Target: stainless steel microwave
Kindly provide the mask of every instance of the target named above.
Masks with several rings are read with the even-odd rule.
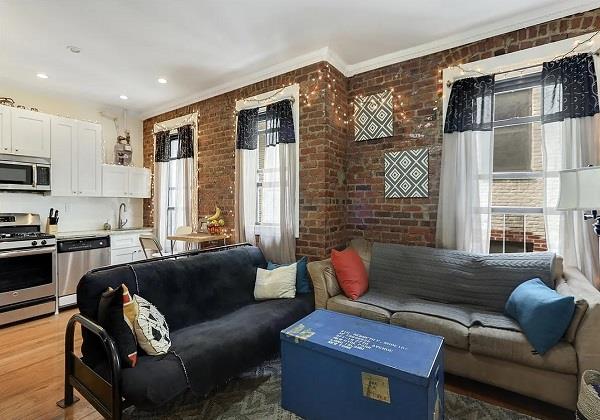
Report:
[[[50,159],[0,154],[0,190],[44,191],[51,191],[51,170]]]

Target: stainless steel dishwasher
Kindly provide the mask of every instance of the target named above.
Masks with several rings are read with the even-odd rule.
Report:
[[[77,286],[82,276],[92,269],[104,266],[110,265],[110,240],[109,236],[102,236],[100,237],[80,237],[64,239],[59,239],[57,243],[58,261],[58,286],[59,308],[77,304],[76,297],[76,292]]]

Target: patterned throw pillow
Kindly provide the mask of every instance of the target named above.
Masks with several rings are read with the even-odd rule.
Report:
[[[146,300],[138,295],[134,295],[133,299],[134,303],[137,307],[137,315],[133,324],[139,346],[149,355],[159,355],[166,354],[171,346],[171,342],[169,336],[169,329],[164,316],[160,313],[156,307]]]

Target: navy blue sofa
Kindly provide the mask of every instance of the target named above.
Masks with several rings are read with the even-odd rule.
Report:
[[[74,316],[67,327],[65,386],[65,399],[58,404],[66,407],[75,401],[72,395],[73,385],[107,418],[120,418],[123,409],[131,405],[145,409],[161,406],[187,391],[203,397],[216,386],[275,355],[279,349],[279,332],[314,310],[314,294],[299,295],[293,299],[255,301],[253,294],[257,267],[266,268],[267,263],[261,251],[256,247],[248,245],[236,245],[212,251],[195,251],[176,258],[170,257],[96,269],[86,274],[79,283],[77,296],[80,314]],[[173,352],[163,356],[148,356],[139,353],[136,367],[121,369],[113,340],[97,323],[97,310],[101,294],[109,287],[117,288],[122,283],[126,284],[130,291],[143,297],[155,305],[165,317],[169,326]],[[82,324],[82,358],[77,357],[73,349],[73,332],[75,324]]]

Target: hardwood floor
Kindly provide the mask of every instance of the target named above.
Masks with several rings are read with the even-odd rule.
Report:
[[[62,398],[64,367],[64,333],[67,320],[78,310],[67,310],[56,316],[51,316],[0,329],[0,420],[55,419],[84,419],[89,420],[102,418],[84,398],[68,409],[64,410],[55,405]],[[448,390],[473,397],[481,400],[540,418],[552,420],[573,419],[573,414],[566,410],[524,397],[520,395],[451,375],[446,375],[446,386]],[[79,336],[76,342],[76,349],[80,344]]]
[[[62,398],[64,377],[64,336],[67,320],[78,310],[67,310],[56,316],[50,316],[0,329],[0,420],[53,419],[103,419],[84,398],[65,411],[55,404]],[[80,336],[75,345],[80,346]]]

